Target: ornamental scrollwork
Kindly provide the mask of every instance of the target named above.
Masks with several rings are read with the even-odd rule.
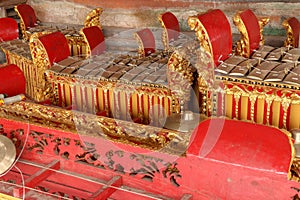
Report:
[[[17,8],[17,6],[15,6],[14,9],[16,13],[17,13],[20,18],[20,28],[22,35],[23,39],[27,41],[28,41],[30,36],[28,35],[26,30],[26,26],[22,17],[22,16]]]
[[[241,37],[239,41],[238,40],[236,46],[235,51],[236,55],[239,55],[245,57],[250,57],[250,43],[249,39],[248,32],[244,23],[242,19],[241,20],[240,12],[238,12],[233,18],[233,22],[235,26],[237,26],[238,29],[241,35]]]
[[[158,16],[158,19],[161,24],[163,28],[162,35],[162,40],[164,47],[165,50],[168,50],[169,48],[169,41],[167,29],[164,23],[162,18],[162,14]]]
[[[100,22],[100,15],[102,14],[103,10],[102,8],[96,8],[94,9],[87,14],[84,24],[84,27],[97,26],[98,26],[102,29]]]
[[[92,142],[85,141],[77,138],[75,134],[59,135],[55,132],[51,133],[46,133],[39,131],[31,130],[28,136],[28,142],[25,149],[27,156],[32,154],[37,155],[51,156],[55,159],[59,159],[72,161],[76,163],[86,164],[98,168],[105,170],[109,170],[118,173],[125,174],[148,181],[152,182],[156,179],[167,179],[174,187],[180,187],[180,180],[182,176],[177,163],[174,161],[165,161],[164,159],[136,153],[128,152],[121,149],[115,150],[112,149],[104,150]],[[15,131],[11,131],[9,135],[10,138],[21,137],[25,137],[20,128]],[[1,133],[5,133],[5,127],[0,126]]]
[[[196,36],[198,40],[199,40],[202,48],[211,55],[211,59],[212,58],[213,52],[212,46],[210,41],[209,36],[205,28],[198,18],[197,16],[192,16],[188,18],[188,23],[190,27],[190,29],[195,31],[196,32]]]
[[[261,17],[258,21],[260,29],[260,45],[264,45],[265,41],[263,33],[264,29],[264,28],[268,23],[270,19],[271,18],[265,17],[262,18]]]
[[[31,77],[32,81],[33,86],[34,85],[36,94],[35,92],[34,96],[35,100],[39,102],[50,98],[53,99],[52,92],[53,94],[52,89],[50,84],[46,82],[45,74],[45,70],[50,68],[51,64],[46,50],[38,38],[43,35],[48,34],[50,33],[48,32],[38,32],[31,35],[29,43],[30,47],[30,49],[33,61],[33,66],[30,66],[35,73],[31,73],[35,75],[35,77]]]

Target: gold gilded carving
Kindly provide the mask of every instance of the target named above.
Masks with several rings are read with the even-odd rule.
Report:
[[[171,89],[172,94],[179,98],[181,107],[181,111],[183,112],[184,108],[183,109],[185,102],[187,102],[190,98],[190,90],[194,80],[194,74],[195,70],[191,64],[192,59],[191,55],[195,55],[194,53],[196,48],[194,47],[197,47],[196,42],[191,42],[190,44],[177,50],[172,53],[168,61],[167,76],[169,88]]]
[[[294,158],[294,160],[291,166],[291,170],[290,168],[291,174],[291,180],[293,180],[299,182],[300,182],[300,159],[298,158]]]
[[[287,127],[287,123],[286,125],[287,120],[287,116],[288,108],[290,107],[291,99],[287,97],[286,96],[285,94],[283,98],[282,96],[282,100],[281,104],[283,108],[284,112],[283,119],[283,125],[286,130]]]
[[[262,123],[274,126],[291,130],[293,128],[299,128],[300,125],[299,122],[300,119],[298,114],[300,107],[300,97],[296,90],[290,89],[286,89],[286,87],[277,88],[272,86],[261,86],[256,83],[241,84],[240,82],[233,82],[224,80],[223,82],[227,97],[226,108],[231,108],[233,104],[230,98],[231,95],[236,102],[235,107],[233,112],[236,114],[242,113],[246,113],[250,105],[250,120],[258,123]],[[249,100],[250,104],[246,104],[244,99],[244,104],[237,105],[238,101],[245,97]],[[225,116],[232,118],[229,111]],[[281,108],[283,112],[279,112]],[[289,125],[287,123],[289,118]]]
[[[5,200],[19,200],[19,198],[16,198],[12,196],[7,195],[0,193],[0,199]]]
[[[271,18],[265,17],[258,20],[258,21],[260,28],[260,45],[264,45],[265,41],[264,37],[263,32],[264,27],[267,25],[270,19]]]
[[[52,89],[49,84],[51,84],[46,82],[45,74],[45,70],[50,68],[51,65],[49,60],[48,55],[43,45],[38,39],[38,37],[43,36],[41,35],[49,34],[49,32],[37,32],[39,33],[35,33],[30,37],[29,46],[30,44],[30,49],[34,65],[30,67],[30,69],[35,76],[30,78],[32,82],[36,88],[34,99],[37,101],[43,101],[50,98],[52,99]]]
[[[162,36],[162,40],[164,47],[164,48],[166,51],[170,49],[168,48],[170,48],[168,35],[167,28],[166,28],[162,18],[163,13],[162,15],[161,13],[158,17],[159,23],[160,21],[162,28],[163,26]]]
[[[76,106],[76,110],[94,113],[100,111],[105,111],[108,116],[130,120],[137,117],[143,120],[144,124],[149,120],[148,105],[152,106],[152,98],[164,99],[165,102],[169,102],[171,103],[164,107],[168,113],[179,112],[180,108],[178,101],[178,97],[173,93],[166,86],[153,84],[129,82],[115,81],[103,78],[97,79],[88,79],[78,76],[70,74],[62,74],[47,70],[46,73],[46,77],[53,87],[55,92],[55,99],[54,104],[59,102],[64,106],[70,106],[66,100],[61,96],[64,96],[61,91],[57,89],[58,87],[65,88],[65,91],[71,91],[71,94],[67,96],[72,96],[73,101],[72,104]],[[86,91],[91,91],[95,91],[93,98],[99,97],[98,100],[92,101],[88,106],[87,101],[82,101],[80,95],[87,96],[90,102],[92,95],[83,93]],[[133,113],[127,113],[126,109],[135,112]],[[154,115],[159,115],[159,112],[155,112]],[[128,106],[124,105],[127,100]],[[130,100],[133,100],[131,105]]]
[[[243,89],[235,85],[234,87],[233,85],[233,87],[229,89],[230,88],[226,88],[227,92],[227,94],[229,94],[233,95],[233,97],[235,101],[235,106],[234,110],[236,118],[238,118],[239,114],[239,102],[241,97],[244,93]]]
[[[196,36],[199,41],[200,41],[200,45],[210,54],[211,58],[213,58],[212,55],[213,55],[213,51],[209,36],[207,32],[203,25],[200,21],[197,16],[190,16],[188,19],[188,23],[190,27],[190,29],[195,31],[196,32]]]
[[[254,106],[257,99],[257,96],[259,96],[255,93],[250,93],[249,97],[250,101],[250,120],[253,121],[254,121],[254,109],[255,111]]]
[[[207,32],[205,28],[198,18],[198,16],[192,16],[188,18],[188,22],[190,29],[195,31],[196,36],[200,43],[200,46],[204,49],[201,49],[195,53],[197,60],[195,63],[197,71],[199,75],[198,81],[200,94],[203,94],[202,101],[202,107],[200,112],[207,114],[211,113],[213,110],[213,114],[215,114],[217,102],[211,100],[211,96],[214,97],[218,93],[217,91],[219,87],[216,81],[214,76],[214,72],[213,51],[211,41]]]
[[[87,44],[82,35],[74,36],[75,35],[69,36],[71,35],[65,35],[66,39],[67,39],[70,50],[72,56],[78,56],[87,55]]]
[[[243,11],[239,11],[241,12],[238,12],[234,15],[233,20],[234,25],[237,26],[238,29],[241,35],[241,37],[239,41],[237,41],[236,48],[235,50],[237,55],[238,55],[250,58],[250,41],[249,37],[248,32],[244,23],[242,19],[241,18],[240,13]],[[265,39],[264,40],[263,30],[265,25],[269,22],[269,18],[261,18],[258,22],[260,29],[260,45],[264,45]]]
[[[238,55],[246,57],[250,57],[250,49],[249,38],[247,30],[244,23],[242,19],[241,20],[240,12],[238,12],[235,16],[234,14],[233,21],[234,25],[237,26],[238,29],[241,35],[241,37],[239,41],[237,41],[235,52]]]
[[[51,65],[49,60],[48,55],[43,45],[38,39],[40,36],[45,35],[51,33],[49,32],[38,32],[31,35],[29,42],[31,53],[33,60],[34,64],[37,65],[38,68],[46,69],[50,68]]]
[[[10,64],[14,64],[18,66],[22,71],[24,74],[26,80],[26,94],[30,97],[34,99],[35,99],[36,91],[35,92],[36,88],[34,84],[33,86],[33,83],[35,79],[35,74],[30,70],[28,69],[33,69],[34,67],[33,61],[32,61],[30,52],[25,52],[29,54],[29,55],[25,57],[25,56],[17,54],[17,53],[11,51],[4,48],[3,50]]]
[[[165,50],[168,50],[169,48],[169,40],[167,30],[167,28],[166,28],[164,23],[162,19],[162,13],[158,18],[163,28],[162,35],[162,40],[164,47]]]
[[[145,52],[144,45],[142,40],[138,35],[137,33],[134,33],[134,37],[136,40],[138,44],[138,54],[140,57],[144,57],[146,55]]]
[[[282,24],[286,31],[286,35],[287,37],[285,41],[284,42],[284,46],[287,47],[291,47],[289,46],[295,47],[295,41],[294,34],[292,28],[288,22],[289,19],[285,19],[282,23]]]
[[[105,137],[111,140],[151,149],[160,150],[171,153],[179,152],[184,153],[189,143],[189,139],[191,132],[182,134],[182,133],[158,127],[144,125],[110,118],[96,116],[91,114],[63,109],[56,107],[52,107],[26,102],[20,102],[8,105],[4,105],[0,107],[0,117],[30,123],[49,128],[57,129],[83,135],[95,136],[98,137],[100,136]]]
[[[168,71],[169,69],[168,77],[170,81],[171,81],[170,86],[173,84],[178,84],[178,87],[180,83],[177,83],[184,80],[189,84],[187,85],[191,85],[193,81],[193,73],[190,64],[190,62],[184,58],[183,57],[181,54],[180,56],[178,52],[174,52],[171,56],[168,63]],[[178,74],[176,78],[170,77],[172,76],[177,75],[171,72],[176,72],[180,74],[182,76],[182,80],[178,80]]]
[[[30,122],[36,124],[46,126],[50,128],[65,130],[75,130],[72,117],[72,113],[70,111],[59,108],[51,107],[33,103],[22,101],[14,104],[6,105],[1,106],[0,111],[0,117],[11,119],[28,123]]]
[[[291,97],[292,102],[290,103],[296,104],[300,104],[300,95],[296,93],[292,93],[291,96]]]
[[[98,26],[102,29],[100,21],[100,15],[102,14],[103,10],[102,8],[96,8],[94,9],[87,14],[89,15],[87,15],[84,23],[84,27],[97,26]]]
[[[180,151],[184,150],[187,146],[189,142],[189,134],[185,135],[182,135],[178,132],[160,128],[138,124],[130,122],[118,120],[110,118],[100,117],[96,117],[92,115],[84,113],[79,113],[77,112],[74,117],[74,121],[79,132],[87,132],[85,127],[89,127],[88,132],[92,131],[97,134],[106,137],[113,140],[120,141],[124,143],[128,143],[139,146],[152,149],[159,150],[165,147],[170,151]]]
[[[15,6],[14,9],[15,11],[18,15],[20,19],[20,28],[22,35],[23,39],[27,41],[29,40],[30,35],[28,35],[29,33],[25,30],[27,30],[23,19],[17,8],[17,6]]]
[[[72,37],[68,38],[69,42],[69,44],[76,45],[77,50],[78,52],[74,55],[85,55],[86,58],[90,57],[92,51],[87,38],[86,39],[86,35],[83,32],[83,28],[82,30],[81,28],[80,33],[83,38],[83,41],[82,38],[76,38]],[[95,26],[99,26],[100,30],[101,29],[100,25],[93,25]],[[81,46],[81,50],[80,48]]]

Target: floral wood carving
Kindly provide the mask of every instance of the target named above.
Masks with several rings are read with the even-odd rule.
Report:
[[[77,138],[72,138],[73,134],[69,135],[57,135],[55,133],[46,133],[31,130],[28,136],[28,142],[24,151],[32,155],[32,159],[39,155],[43,156],[52,157],[55,159],[68,160],[80,163],[84,163],[91,166],[124,174],[128,173],[128,175],[152,182],[157,178],[167,179],[170,183],[176,187],[180,186],[179,180],[181,175],[176,162],[165,161],[164,159],[154,157],[125,151],[121,149],[117,150],[101,150],[93,143],[81,140]],[[11,131],[9,135],[10,138],[22,137],[23,130],[19,129],[15,131]],[[1,132],[5,132],[5,127],[1,129]],[[23,137],[21,141],[24,141]]]

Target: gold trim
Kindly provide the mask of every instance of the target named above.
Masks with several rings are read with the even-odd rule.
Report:
[[[156,84],[152,84],[129,82],[115,81],[107,79],[102,78],[98,79],[86,79],[70,74],[63,74],[49,70],[46,70],[47,82],[52,83],[55,97],[55,101],[52,103],[57,104],[60,95],[57,86],[65,87],[68,91],[71,87],[75,87],[76,95],[72,99],[76,100],[71,104],[76,105],[76,110],[81,111],[85,111],[90,112],[92,111],[86,110],[86,106],[85,101],[81,99],[80,94],[83,94],[84,89],[92,89],[88,86],[93,86],[94,90],[97,91],[98,101],[95,101],[95,107],[100,109],[96,111],[105,111],[109,117],[121,116],[125,116],[125,113],[118,113],[123,110],[131,108],[131,109],[136,110],[135,117],[141,117],[143,121],[142,123],[147,123],[148,119],[149,120],[147,103],[149,103],[153,97],[161,99],[164,99],[164,101],[170,101],[170,104],[168,108],[170,114],[171,113],[178,112],[180,109],[178,101],[178,98],[170,89],[163,85]],[[128,101],[128,107],[117,107],[121,105],[118,99],[115,98],[119,91],[127,91],[125,95],[129,97],[127,100],[130,101],[130,97],[135,96],[139,96],[141,98],[137,99],[138,105],[134,104],[130,105]],[[141,100],[146,98],[147,102],[144,102],[144,107],[142,108]],[[61,101],[62,105],[66,105],[65,99],[61,97]],[[132,115],[128,115],[128,120],[131,121]],[[154,113],[155,117],[158,118],[159,113]],[[73,85],[69,84],[72,83]]]
[[[286,35],[287,37],[285,41],[284,42],[284,46],[287,47],[291,47],[289,46],[295,47],[295,41],[294,34],[292,28],[289,23],[288,21],[292,18],[287,18],[289,19],[285,19],[282,23],[283,28],[284,27],[286,31]]]
[[[265,85],[260,81],[249,80],[248,82],[235,78],[231,79],[228,77],[217,76],[217,80],[222,80],[225,86],[226,96],[227,100],[226,105],[226,116],[232,119],[231,112],[228,107],[232,107],[231,97],[238,101],[243,97],[247,97],[251,103],[245,107],[236,105],[233,109],[236,114],[240,111],[242,113],[247,111],[243,109],[248,109],[250,105],[250,121],[255,121],[260,124],[264,124],[264,116],[266,115],[266,126],[271,122],[273,126],[278,127],[282,122],[282,127],[279,128],[285,128],[289,127],[289,130],[296,128],[300,128],[299,118],[297,114],[300,108],[300,97],[297,93],[297,88],[289,88],[285,85],[281,85],[281,87],[276,87],[270,84]],[[280,121],[280,107],[282,107],[283,111],[282,121]],[[256,101],[257,107],[256,109],[257,113],[254,117],[254,105]],[[228,89],[227,85],[234,85]],[[287,119],[290,119],[288,125],[287,123]],[[290,112],[288,116],[288,109],[290,109]],[[272,119],[270,118],[272,112]],[[266,108],[266,113],[264,111]],[[280,93],[280,96],[277,94]]]
[[[243,12],[241,10],[234,15],[233,20],[234,25],[237,26],[238,29],[241,35],[241,36],[240,40],[237,41],[235,50],[235,54],[238,55],[249,58],[250,56],[250,51],[249,36],[245,25],[242,19],[241,18],[240,14]]]
[[[168,50],[169,48],[169,41],[167,29],[164,23],[162,18],[163,14],[160,14],[158,17],[159,23],[160,21],[162,28],[163,26],[162,36],[162,40],[164,47],[165,50]]]
[[[241,56],[249,58],[250,56],[250,44],[248,32],[244,23],[240,15],[240,14],[245,11],[239,11],[234,15],[233,20],[234,25],[238,28],[238,29],[241,35],[241,37],[239,41],[237,41],[235,51],[236,54]],[[269,22],[269,18],[265,17],[258,20],[258,22],[260,30],[260,42],[259,46],[264,45],[265,41],[263,33],[264,26]]]
[[[145,52],[144,45],[142,40],[136,32],[134,33],[133,34],[134,38],[137,40],[138,44],[138,52],[139,56],[144,57],[145,57]]]
[[[92,50],[88,40],[86,36],[83,32],[83,29],[88,27],[83,27],[85,28],[80,29],[80,36],[81,34],[83,38],[83,42],[81,42],[82,43],[81,45],[80,43],[80,40],[76,42],[72,42],[75,44],[79,44],[83,48],[81,49],[86,51],[84,52],[82,51],[81,53],[80,51],[81,55],[86,55],[83,57],[88,58],[92,55]],[[95,26],[97,26],[101,31],[101,26],[97,25],[92,25]],[[78,53],[77,55],[79,55]]]
[[[294,162],[296,158],[296,153],[294,145],[294,140],[292,136],[291,132],[288,131],[284,129],[278,129],[281,130],[288,138],[288,139],[291,149],[291,157],[289,167],[288,173],[287,177],[288,175],[288,180],[291,180],[292,178],[292,174],[291,169],[292,165]]]
[[[213,50],[210,38],[206,30],[204,25],[201,23],[198,17],[199,16],[190,16],[188,19],[188,24],[190,27],[190,29],[195,31],[196,32],[196,36],[199,41],[200,41],[200,45],[209,53],[211,58],[213,59]]]
[[[29,44],[33,61],[35,74],[35,78],[34,80],[38,88],[37,89],[34,99],[39,102],[43,101],[50,98],[53,99],[52,91],[51,87],[50,82],[46,81],[45,72],[45,71],[51,67],[50,61],[47,53],[45,48],[38,38],[44,35],[49,34],[49,32],[38,32],[31,35],[30,39]],[[33,71],[33,68],[29,70]]]
[[[264,45],[265,41],[263,33],[264,28],[268,23],[270,19],[271,18],[265,17],[262,18],[258,20],[258,21],[260,28],[260,46]]]
[[[102,14],[103,10],[103,9],[99,7],[97,8],[96,8],[92,10],[88,13],[84,22],[84,27],[97,26],[99,26],[102,31],[102,27],[100,21],[100,15]]]
[[[14,120],[32,124],[56,130],[67,131],[74,134],[85,135],[93,137],[103,137],[110,140],[153,150],[158,150],[166,153],[180,155],[184,154],[189,144],[192,131],[183,133],[159,127],[145,125],[121,120],[111,118],[103,117],[77,111],[66,110],[58,107],[51,107],[23,101],[8,105],[4,105],[0,107],[0,118],[4,118],[7,120]]]
[[[27,41],[29,40],[29,35],[28,35],[26,30],[27,30],[23,19],[17,8],[17,4],[15,7],[14,5],[14,9],[15,11],[18,15],[20,19],[20,28],[22,35],[23,39]]]

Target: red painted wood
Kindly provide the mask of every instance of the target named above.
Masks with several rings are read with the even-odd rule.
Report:
[[[70,56],[70,51],[67,40],[64,35],[60,32],[54,32],[40,37],[39,39],[42,43],[47,52],[51,64],[52,66],[53,62],[58,62],[65,59],[69,56]]]
[[[181,198],[180,200],[192,200],[193,196],[190,194],[184,194]]]
[[[45,199],[50,197],[51,195],[47,193],[54,193],[55,193],[59,196],[69,195],[70,197],[74,196],[75,197],[81,197],[85,199],[91,195],[91,193],[89,190],[85,190],[87,186],[88,187],[92,189],[93,189],[93,184],[84,182],[83,180],[77,181],[79,180],[70,176],[66,176],[59,174],[52,175],[58,179],[57,176],[59,176],[59,182],[52,181],[51,178],[49,181],[45,181],[41,182],[38,186],[40,188],[44,188],[48,190],[48,192],[41,192],[37,187],[35,188],[26,188],[28,189],[26,193],[26,200],[31,198],[36,199],[39,197],[38,199]],[[16,180],[21,181],[21,176],[19,172],[17,171],[12,170],[12,171],[8,173],[5,177],[1,177],[1,180]],[[23,176],[25,180],[29,177],[28,174],[24,174],[24,172],[27,168],[31,168],[27,165],[24,169],[24,165],[20,170],[23,172]],[[23,184],[20,182],[18,187],[21,189],[23,188]],[[8,195],[15,196],[11,193],[5,193]],[[6,184],[1,182],[2,186]],[[74,187],[70,186],[72,185],[76,186]],[[60,198],[56,198],[54,199],[58,199]],[[36,192],[34,191],[39,190]]]
[[[289,173],[289,167],[292,157],[292,148],[288,138],[282,131],[276,128],[236,120],[218,119],[210,119],[212,120],[207,120],[200,124],[195,130],[194,135],[194,139],[189,148],[188,153],[199,156],[203,156],[207,159],[217,160],[221,162],[228,163],[235,165],[251,167],[263,170],[267,170],[285,174]],[[209,144],[208,141],[214,138],[217,138],[214,143]],[[206,148],[211,148],[211,150],[204,155]]]
[[[26,27],[26,28],[30,28],[36,26],[37,24],[37,18],[34,10],[30,5],[26,4],[20,4],[16,6],[16,8],[18,11],[22,19],[23,20]]]
[[[4,18],[0,18],[0,42],[5,41],[13,40],[18,38],[19,36],[18,25],[17,21],[11,18],[5,17]]]
[[[230,25],[228,20],[224,13],[219,9],[215,9],[207,12],[203,14],[198,15],[198,18],[205,28],[209,37],[210,41],[211,41],[213,57],[214,61],[217,66],[219,65],[219,61],[223,61],[227,59],[232,52],[232,34]]]
[[[50,176],[45,179],[37,185],[53,190],[51,191],[56,191],[63,192],[67,194],[71,194],[78,197],[84,197],[85,199],[89,197],[102,186],[105,181],[110,179],[104,175],[100,177],[104,180],[99,181],[93,177],[86,176],[82,176],[82,174],[69,171],[68,171],[62,167],[65,167],[61,165],[61,168]],[[26,181],[29,178],[36,172],[47,167],[42,162],[38,163],[32,162],[23,159],[16,163],[16,165],[22,172]],[[15,174],[15,177],[20,178],[19,172],[13,168],[11,172],[7,175],[11,176]],[[82,171],[82,168],[80,168],[79,171]],[[22,185],[21,181],[19,184]],[[28,192],[25,194],[28,195]]]
[[[26,187],[30,187],[32,188],[36,186],[41,182],[46,179],[54,173],[56,172],[53,170],[58,170],[60,167],[60,162],[57,160],[52,162],[43,169],[42,169],[25,180],[25,185]],[[23,188],[14,188],[13,192],[15,197],[22,197],[23,193]]]
[[[167,31],[169,41],[178,39],[180,32],[180,28],[179,23],[177,18],[173,13],[169,12],[164,12],[166,13],[163,13],[161,18],[162,18],[164,24]]]
[[[151,55],[150,54],[155,52],[156,47],[155,40],[154,36],[152,32],[149,28],[145,28],[136,32],[139,37],[141,40],[143,45],[145,56]]]
[[[59,160],[66,170],[80,173],[84,176],[88,175],[97,179],[108,180],[107,176],[121,176],[123,181],[122,185],[142,191],[149,196],[149,194],[176,199],[181,198],[186,194],[192,194],[194,199],[263,199],[287,199],[298,193],[290,187],[300,188],[300,183],[288,180],[287,174],[289,169],[288,157],[291,157],[291,146],[284,133],[278,129],[261,125],[233,120],[210,119],[201,122],[191,138],[189,148],[184,156],[168,154],[156,151],[147,150],[140,147],[111,141],[100,137],[85,135],[80,135],[82,141],[93,144],[92,149],[86,148],[91,152],[99,155],[99,160],[89,159],[91,163],[79,162],[74,155],[81,155],[80,146],[72,145],[73,139],[78,140],[78,134],[30,124],[28,128],[32,131],[36,131],[46,134],[42,137],[52,134],[51,138],[71,138],[69,146],[61,145],[59,154],[52,152],[56,144],[50,144],[43,146],[43,152],[39,154],[26,148],[21,158],[42,163],[46,160]],[[0,123],[4,126],[5,132],[26,126],[26,124],[0,118]],[[143,179],[145,174],[130,174],[132,169],[136,170],[141,169],[148,171],[154,162],[158,169],[150,172],[152,179]],[[133,193],[116,190],[110,198],[123,199],[133,199]],[[210,150],[203,154],[203,141],[212,145]],[[30,136],[27,142],[27,147],[34,145],[36,141]],[[63,158],[62,154],[66,151],[70,152],[68,159]],[[123,167],[122,173],[114,168],[118,165]],[[84,184],[83,180],[77,179],[77,185]],[[204,141],[206,135],[210,135],[214,137]],[[170,163],[168,172],[164,163]],[[97,164],[104,164],[102,168]],[[51,185],[53,190],[55,189],[55,185]],[[108,168],[109,163],[114,164]],[[107,154],[111,154],[108,160]],[[62,185],[58,185],[62,191]],[[63,182],[65,177],[61,176]],[[142,195],[140,199],[145,199]],[[87,159],[89,154],[86,154]]]
[[[0,68],[0,82],[1,80],[0,87],[0,94],[6,94],[9,96],[14,96],[20,94],[25,94],[26,84],[25,76],[18,66],[17,66],[13,64],[10,64]]]
[[[89,199],[90,200],[102,200],[106,199],[111,196],[111,194],[115,192],[117,190],[116,187],[121,187],[122,185],[122,177],[120,176],[115,176],[110,180],[99,190],[92,195]]]
[[[82,31],[86,38],[91,49],[91,54],[94,55],[99,55],[103,53],[106,49],[105,40],[102,30],[97,26],[93,26],[89,27],[86,27],[82,29]]]
[[[260,44],[260,28],[257,17],[256,16],[250,9],[247,9],[240,13],[240,16],[246,28],[248,34],[250,47],[250,55],[252,54],[254,50],[258,49]]]
[[[288,21],[288,22],[291,27],[293,32],[293,36],[295,41],[294,40],[295,44],[295,47],[298,48],[299,46],[299,39],[300,27],[300,23],[296,17],[291,17]]]

